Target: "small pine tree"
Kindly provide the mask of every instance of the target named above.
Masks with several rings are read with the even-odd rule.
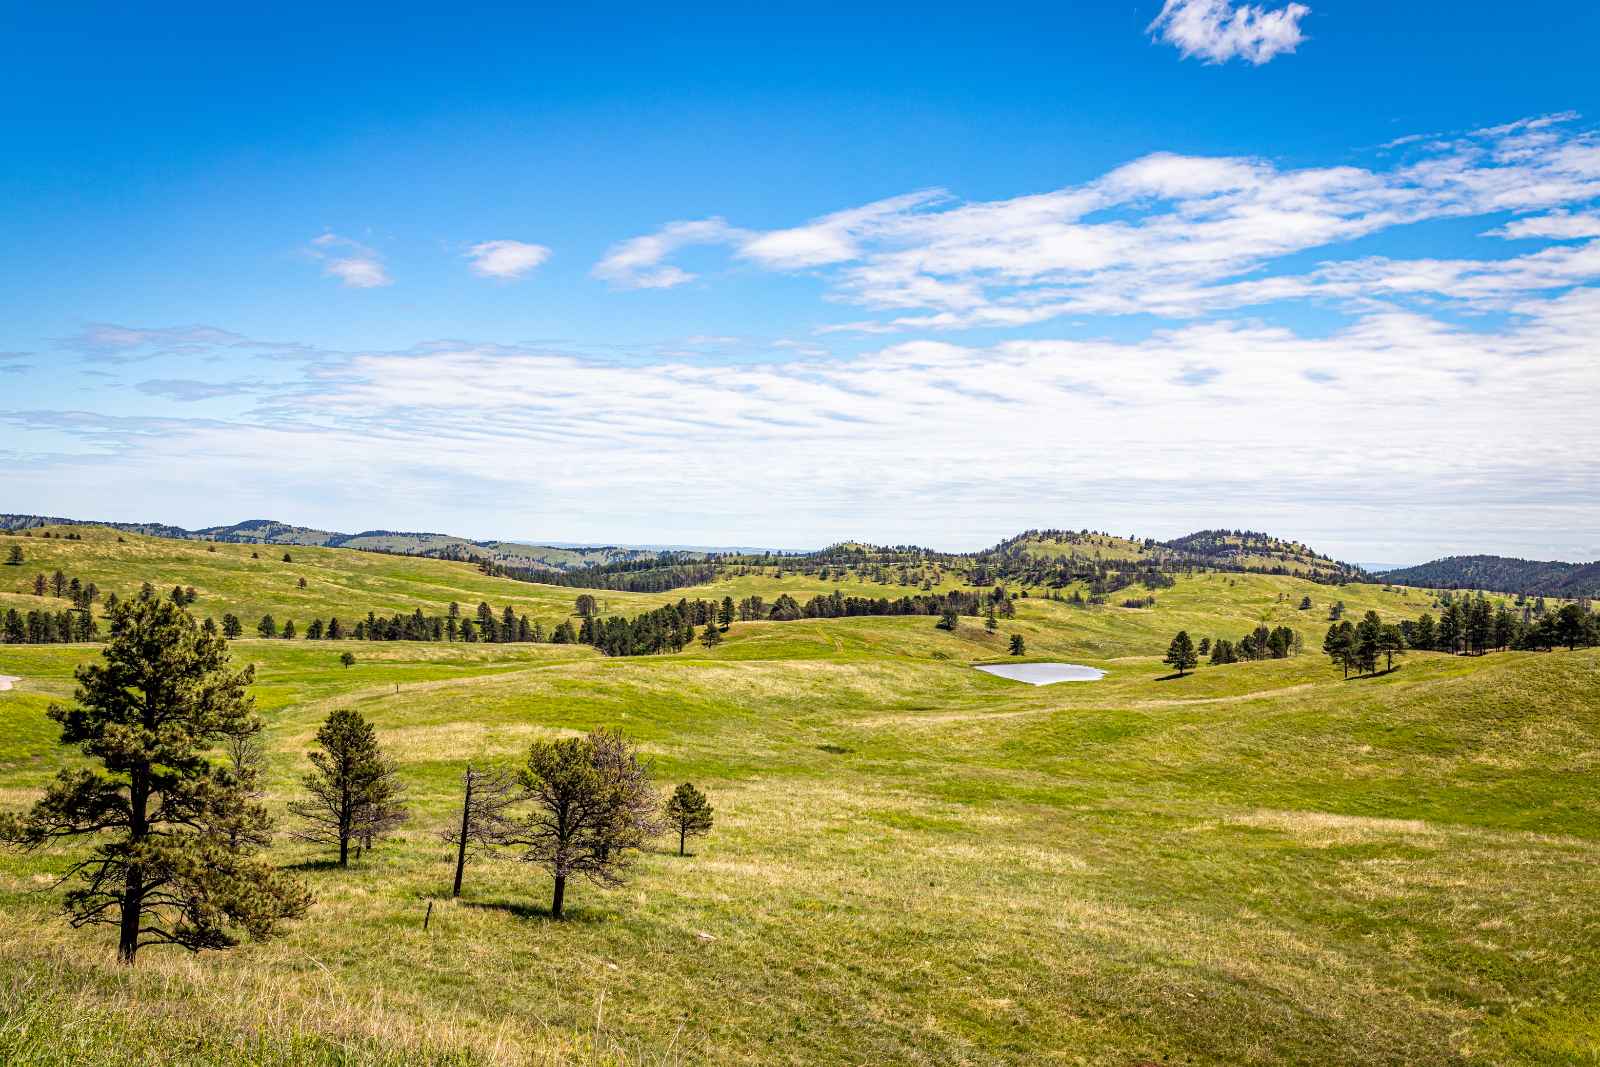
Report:
[[[302,840],[337,845],[340,867],[347,866],[352,842],[368,846],[407,818],[395,765],[381,753],[374,729],[356,710],[342,709],[331,713],[315,736],[321,750],[308,753],[314,769],[302,779],[308,798],[289,804],[289,810],[303,821],[293,835]]]
[[[258,624],[258,635],[264,638],[272,638],[276,636],[277,632],[277,627],[273,616],[267,614],[262,617]]]
[[[24,561],[23,549],[20,545],[14,544],[9,549],[7,561],[7,565],[21,565]]]
[[[713,810],[706,797],[690,783],[685,782],[678,786],[665,805],[665,816],[668,827],[679,832],[679,856],[686,855],[686,837],[706,835],[711,830],[713,822],[712,815]]]
[[[701,643],[708,649],[714,648],[724,640],[721,633],[715,622],[708,622],[701,636]]]
[[[340,663],[347,669],[355,664],[356,658],[352,652],[346,651],[340,655]]]
[[[1196,668],[1199,662],[1199,656],[1192,640],[1186,631],[1181,630],[1174,636],[1163,662],[1173,667],[1181,678],[1189,670]]]
[[[1009,654],[1013,656],[1021,656],[1025,654],[1025,641],[1023,635],[1019,634],[1013,634],[1010,639]]]

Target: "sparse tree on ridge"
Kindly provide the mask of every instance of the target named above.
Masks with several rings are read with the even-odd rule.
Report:
[[[1174,668],[1181,678],[1188,670],[1196,668],[1199,662],[1199,657],[1192,640],[1186,630],[1180,630],[1175,636],[1170,644],[1163,662]]]
[[[668,828],[677,832],[679,837],[679,856],[686,855],[686,839],[690,836],[703,836],[711,830],[713,823],[713,810],[706,797],[690,783],[679,784],[667,802],[664,810]]]
[[[657,799],[649,781],[649,770],[621,734],[599,729],[584,737],[534,742],[520,779],[534,808],[518,825],[506,843],[525,849],[521,859],[544,867],[553,877],[551,916],[559,920],[563,915],[566,885],[571,877],[581,876],[601,886],[617,886],[625,881],[632,853],[659,830]]]
[[[232,946],[243,936],[267,938],[281,920],[301,916],[311,901],[304,889],[252,855],[268,826],[266,814],[232,773],[211,764],[205,750],[246,729],[255,716],[246,689],[253,671],[230,672],[225,642],[200,632],[192,617],[169,601],[143,598],[113,608],[112,638],[103,652],[104,662],[79,667],[76,706],[52,706],[48,714],[62,726],[61,743],[77,746],[97,764],[63,770],[26,816],[0,819],[0,838],[33,849],[86,835],[97,840],[93,852],[70,865],[65,905],[73,926],[104,924],[119,928],[118,959],[131,965],[139,949],[154,944],[177,944],[194,951]]]
[[[374,728],[357,711],[342,709],[331,713],[315,737],[321,750],[308,753],[314,769],[302,779],[308,797],[290,804],[290,811],[302,821],[293,835],[302,840],[337,845],[340,867],[348,866],[351,843],[370,845],[405,819],[401,785],[393,762],[381,754]]]

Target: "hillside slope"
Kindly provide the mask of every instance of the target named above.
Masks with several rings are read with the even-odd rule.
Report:
[[[1385,572],[1379,577],[1390,583],[1444,589],[1482,589],[1532,596],[1555,596],[1571,598],[1600,596],[1600,562],[1578,564],[1559,561],[1538,561],[1489,555],[1447,557],[1416,566]]]
[[[365,1065],[558,1063],[1040,1063],[1069,1048],[1084,1064],[1586,1064],[1600,1055],[1600,912],[1591,877],[1600,859],[1600,705],[1600,651],[1408,656],[1393,674],[1346,681],[1319,655],[1209,667],[1175,680],[1159,658],[1172,629],[1234,635],[1259,621],[1300,618],[1315,633],[1331,597],[1403,617],[1430,603],[1425,592],[1355,584],[1332,590],[1289,575],[1185,574],[1148,609],[1086,608],[1029,596],[995,635],[968,621],[951,634],[915,617],[736,623],[717,649],[617,660],[574,646],[357,644],[350,669],[315,642],[235,641],[235,658],[258,666],[254,693],[268,729],[267,800],[284,830],[317,725],[334,709],[359,709],[398,764],[413,810],[410,824],[342,872],[323,851],[280,834],[271,856],[310,886],[318,902],[281,940],[192,957],[150,949],[132,971],[115,964],[103,931],[69,929],[47,887],[68,853],[0,854],[0,1063]],[[458,815],[461,766],[522,762],[530,742],[603,725],[622,728],[650,754],[661,787],[692,780],[716,806],[715,828],[683,858],[665,841],[641,854],[632,882],[615,890],[575,885],[567,923],[547,921],[549,880],[521,862],[474,863],[461,901],[449,901],[450,854],[436,833]],[[18,810],[74,755],[57,744],[45,706],[71,697],[73,666],[98,654],[92,646],[0,647],[0,671],[22,680],[0,696],[0,808]],[[255,568],[247,547],[112,539],[50,546],[99,552],[118,574],[207,560],[148,555],[166,545],[205,557],[239,553],[221,572],[277,590],[279,566]],[[292,551],[339,571],[340,588],[419,589],[466,566],[310,548]],[[1034,688],[978,673],[969,664],[1003,658],[1008,633],[1025,633],[1030,653],[1105,667],[1104,682]],[[749,573],[716,586],[731,591],[816,588],[816,579]]]
[[[473,540],[448,534],[375,530],[349,534],[291,525],[268,519],[253,519],[229,525],[192,530],[160,523],[100,522],[21,514],[0,514],[0,530],[20,531],[52,527],[99,526],[123,532],[163,538],[243,544],[293,545],[352,549],[473,562],[484,559],[504,566],[569,571],[595,565],[651,559],[658,555],[655,550],[628,546],[568,547],[544,546],[499,540]]]

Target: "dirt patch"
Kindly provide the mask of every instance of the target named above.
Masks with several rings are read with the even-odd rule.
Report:
[[[13,688],[13,683],[21,681],[20,677],[16,676],[0,675],[0,691],[5,691]]]

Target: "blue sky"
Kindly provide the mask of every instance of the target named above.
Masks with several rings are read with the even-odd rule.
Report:
[[[1595,404],[1600,398],[1600,80],[1592,75],[1600,13],[1583,5],[1230,4],[1223,0],[969,8],[610,8],[603,13],[457,6],[449,12],[282,6],[247,16],[198,5],[13,5],[0,36],[0,229],[8,268],[0,299],[0,459],[9,473],[0,509],[205,525],[261,515],[334,528],[403,527],[532,539],[814,545],[845,537],[974,548],[1031,525],[1171,535],[1210,525],[1268,528],[1357,560],[1412,560],[1460,550],[1590,559],[1600,554]]]

